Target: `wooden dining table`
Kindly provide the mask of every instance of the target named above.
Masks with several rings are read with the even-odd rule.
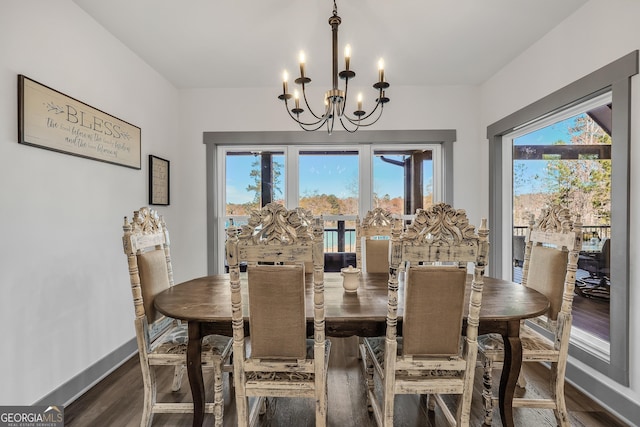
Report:
[[[193,279],[169,288],[156,296],[154,303],[157,310],[167,316],[188,322],[187,371],[194,403],[193,426],[201,426],[204,418],[204,385],[201,363],[201,349],[202,337],[211,334],[232,336],[229,274],[220,274]],[[503,336],[505,350],[504,365],[501,376],[499,391],[499,411],[504,426],[513,426],[512,401],[518,376],[521,368],[522,348],[519,335],[521,320],[541,315],[548,310],[549,302],[545,296],[533,290],[512,282],[485,276],[479,327],[479,334],[496,333]],[[384,336],[386,327],[388,273],[362,273],[356,293],[348,293],[343,290],[341,273],[324,273],[325,301],[325,319],[326,335],[330,337],[347,337],[354,336],[365,337]],[[398,333],[402,331],[404,292],[403,281],[400,279],[398,310]],[[307,306],[312,306],[313,296],[312,274],[306,274]],[[247,306],[243,306],[245,321],[245,334],[249,335]],[[309,316],[307,322],[309,335],[313,335],[313,316]],[[471,274],[467,280],[471,283]],[[246,285],[243,290],[246,294]]]

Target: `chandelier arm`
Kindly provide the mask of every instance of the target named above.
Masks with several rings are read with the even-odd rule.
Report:
[[[372,125],[376,123],[380,118],[382,114],[383,110],[383,105],[382,103],[378,103],[372,112],[365,117],[361,119],[353,119],[345,115],[344,117],[351,123],[360,127],[367,127]],[[378,108],[380,105],[380,109],[377,117],[372,122],[368,123],[363,123],[363,121],[370,117]]]
[[[295,115],[290,111],[288,107],[286,101],[285,104],[285,108],[288,113],[292,119],[302,126],[314,126],[319,124],[320,128],[328,118],[318,118],[318,120],[314,122],[309,122],[309,123],[302,121]]]
[[[342,104],[342,111],[340,115],[341,116],[345,114],[347,102],[348,100],[348,84],[349,78],[345,78],[345,85],[344,96],[344,100]]]
[[[314,128],[306,128],[302,123],[298,122],[299,126],[305,131],[316,131],[323,127],[328,120],[325,120],[316,127]],[[308,126],[307,124],[306,126]]]
[[[378,101],[371,112],[363,116],[359,117],[350,117],[346,114],[344,114],[344,118],[345,117],[352,123],[358,122],[362,122],[366,121],[370,117],[375,114],[379,107],[380,107],[381,110],[384,104]]]
[[[301,86],[303,98],[306,106],[308,110],[316,119],[321,120],[325,119],[326,113],[325,116],[318,116],[309,105],[306,94],[305,85],[306,84],[302,83]]]
[[[327,120],[327,131],[330,136],[333,132],[333,130],[334,120]]]
[[[317,121],[312,123],[306,123],[301,121],[290,112],[289,113],[289,114],[294,121],[299,125],[302,130],[307,131],[317,131],[327,123],[328,119],[320,120]]]
[[[326,118],[327,127],[327,131],[330,136],[333,132],[335,122],[336,112],[336,108],[335,104],[330,104],[327,109],[327,114],[326,112],[327,120]]]
[[[348,122],[355,125],[355,128],[353,129],[349,129],[345,123],[343,121],[342,116],[340,119],[340,122],[344,130],[350,133],[354,133],[358,130],[361,125],[355,123],[347,117]]]

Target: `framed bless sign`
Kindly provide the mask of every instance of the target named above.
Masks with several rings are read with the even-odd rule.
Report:
[[[141,170],[141,129],[137,127],[70,97],[24,76],[18,75],[18,101],[19,143],[124,166]]]

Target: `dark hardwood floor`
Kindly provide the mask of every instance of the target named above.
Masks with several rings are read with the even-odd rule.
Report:
[[[139,426],[143,401],[143,390],[139,362],[137,354],[83,395],[65,408],[65,425],[72,427],[96,426],[127,427]],[[339,427],[364,427],[376,425],[366,408],[365,397],[356,349],[356,338],[332,339],[328,387],[328,425]],[[260,426],[314,426],[314,408],[311,399],[269,399],[267,413],[261,417]],[[572,425],[594,427],[621,427],[626,425],[616,419],[568,383],[566,397]],[[432,414],[424,410],[424,403],[418,396],[401,396],[396,399],[395,425],[405,427],[423,426],[427,427],[448,425],[438,409]],[[172,368],[163,368],[158,376],[159,388],[158,399],[168,401],[189,401],[191,397],[186,375],[180,392],[171,393]],[[556,426],[551,410],[514,409],[516,426]],[[548,370],[539,364],[525,366],[528,383],[526,395],[544,394],[548,380]],[[480,395],[482,384],[482,374],[479,368],[476,373],[475,390],[472,409],[472,425],[479,426],[483,423],[482,401]],[[154,417],[153,426],[191,426],[191,415],[159,414]],[[225,427],[235,425],[235,407],[229,387],[225,383]],[[213,417],[207,413],[204,426],[213,426]],[[496,409],[494,413],[494,426],[502,426]],[[211,389],[210,377],[205,372],[207,390]]]
[[[608,300],[584,297],[576,294],[573,301],[573,327],[588,332],[601,339],[608,342],[610,339],[610,304]]]

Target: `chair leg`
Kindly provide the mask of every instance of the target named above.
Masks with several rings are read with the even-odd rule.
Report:
[[[427,410],[431,412],[434,412],[437,404],[435,397],[435,395],[431,394],[429,394],[426,396],[427,400]]]
[[[214,378],[214,411],[215,427],[223,427],[223,412],[224,410],[223,393],[222,360],[216,359],[213,364]]]
[[[365,393],[367,400],[367,409],[369,413],[373,413],[373,409],[370,395],[374,390],[374,371],[373,362],[369,353],[367,349],[367,345],[363,341],[359,348],[361,354],[363,367],[363,371],[365,387]]]
[[[383,427],[393,427],[394,409],[394,400],[395,396],[394,389],[395,388],[394,384],[393,375],[385,375],[383,383],[384,390],[383,391],[383,413],[382,415]]]
[[[326,373],[321,380],[316,382],[316,388],[315,392],[316,396],[315,415],[315,423],[316,427],[326,427],[327,419],[327,392],[328,394],[327,385],[327,378]]]
[[[176,392],[180,390],[182,384],[182,380],[185,372],[186,370],[186,366],[184,365],[177,365],[175,368],[173,382],[171,388],[173,392]]]
[[[493,400],[492,381],[493,361],[489,358],[485,356],[483,366],[484,366],[483,377],[483,389],[482,393],[484,406],[485,415],[484,420],[484,424],[489,426],[492,425],[493,409]]]
[[[141,422],[141,427],[151,427],[153,416],[152,408],[156,401],[156,382],[155,367],[149,365],[141,360],[144,392],[144,401]]]
[[[526,378],[522,370],[521,369],[517,382],[517,386],[523,389],[527,388],[526,387]]]
[[[560,368],[558,363],[551,363],[551,389],[553,393],[556,407],[554,413],[558,426],[563,427],[569,427],[570,425],[569,418],[566,406],[564,391],[564,374],[560,375],[559,370]]]
[[[235,395],[235,399],[237,416],[237,427],[248,427],[250,423],[249,402],[245,392],[245,388],[240,375],[238,375],[234,372]]]

